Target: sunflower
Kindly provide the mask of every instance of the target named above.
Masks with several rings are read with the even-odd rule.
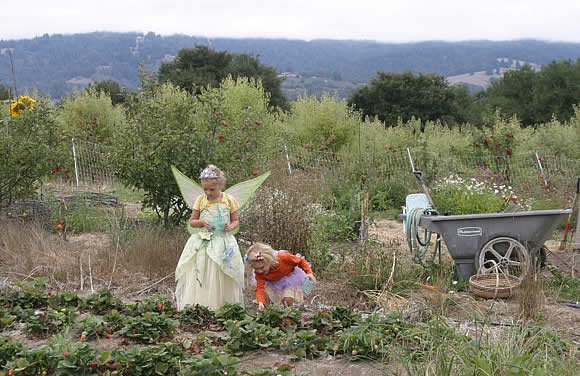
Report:
[[[20,97],[19,96],[18,100],[10,105],[10,112],[11,116],[16,117],[20,116],[26,109],[31,110],[34,108],[34,103],[36,103],[36,100],[28,96],[25,95]]]

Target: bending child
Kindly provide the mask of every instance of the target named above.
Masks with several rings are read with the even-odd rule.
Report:
[[[256,299],[258,303],[258,310],[263,311],[266,304],[266,294],[272,303],[290,306],[294,303],[302,303],[303,299],[302,284],[306,278],[315,282],[316,280],[308,262],[303,258],[284,251],[274,251],[271,246],[261,243],[255,243],[248,250],[247,258],[251,266],[254,270],[256,281]]]

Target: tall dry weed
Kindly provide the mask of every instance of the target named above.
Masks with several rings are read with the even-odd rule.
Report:
[[[268,243],[275,249],[284,249],[294,252],[299,252],[307,256],[312,234],[312,222],[315,215],[320,209],[317,203],[322,191],[320,184],[320,175],[306,170],[294,170],[290,176],[283,163],[272,164],[270,169],[272,173],[266,183],[257,193],[255,197],[241,215],[242,225],[242,236],[251,241],[258,241]]]
[[[536,320],[540,319],[545,301],[544,288],[544,281],[541,273],[533,270],[526,275],[522,281],[518,289],[517,294],[519,304],[518,309],[519,318],[525,320]]]

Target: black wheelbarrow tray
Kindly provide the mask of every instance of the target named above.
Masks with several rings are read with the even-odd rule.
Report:
[[[484,273],[494,272],[496,265],[504,272],[514,275],[522,275],[526,273],[531,262],[534,257],[544,245],[545,240],[550,237],[564,216],[570,213],[572,209],[561,209],[557,210],[539,210],[482,214],[456,215],[443,216],[439,215],[421,215],[418,226],[441,235],[446,246],[455,263],[459,275],[467,280],[477,272]],[[406,219],[406,215],[401,215],[401,219]]]

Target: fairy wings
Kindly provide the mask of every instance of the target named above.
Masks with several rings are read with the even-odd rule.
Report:
[[[240,209],[244,207],[255,192],[269,176],[270,172],[269,171],[252,179],[241,182],[225,190],[225,192],[235,198],[239,205]],[[192,209],[194,203],[198,196],[204,194],[202,187],[197,183],[185,175],[174,166],[171,166],[172,171],[183,198],[188,207]],[[198,230],[191,227],[188,222],[187,226],[188,232],[192,233],[192,234]]]

